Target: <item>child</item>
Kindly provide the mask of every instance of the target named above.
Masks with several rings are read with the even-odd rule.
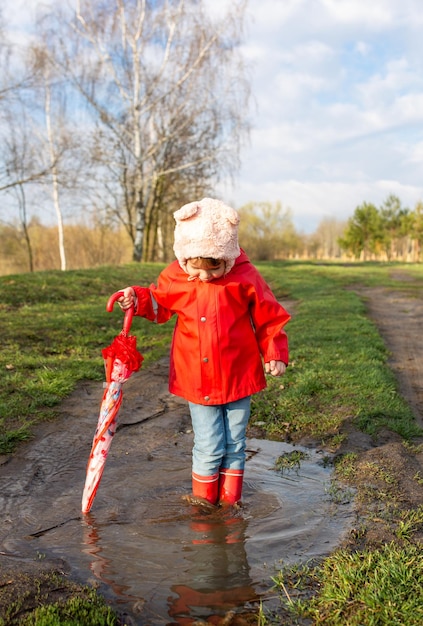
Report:
[[[169,392],[187,399],[189,405],[194,435],[192,458],[192,490],[194,496],[212,503],[236,504],[241,496],[245,459],[246,430],[250,414],[250,396],[266,387],[262,361],[266,372],[274,376],[284,375],[288,361],[288,341],[283,327],[291,318],[275,298],[269,287],[238,244],[238,231],[239,216],[235,210],[216,199],[205,199],[187,204],[173,214],[176,222],[174,242],[175,261],[162,271],[155,286],[145,287],[135,286],[125,288],[119,303],[124,310],[134,305],[136,314],[159,323],[167,322],[175,313],[178,317],[172,340],[169,382]]]

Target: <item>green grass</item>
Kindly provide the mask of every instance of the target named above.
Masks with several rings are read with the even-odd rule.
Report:
[[[273,580],[279,590],[292,614],[312,620],[312,625],[341,626],[418,626],[423,623],[423,560],[420,546],[408,545],[401,547],[393,543],[384,546],[379,550],[368,550],[352,553],[346,550],[340,550],[327,558],[322,566],[309,568],[281,570]],[[309,594],[318,589],[310,599],[302,599],[297,596]],[[295,594],[291,590],[291,596],[287,589],[294,590]]]
[[[10,585],[7,581],[0,586],[0,626],[9,626],[13,625],[30,626],[117,626],[120,622],[115,612],[106,604],[105,600],[89,587],[82,587],[72,582],[55,572],[45,572],[34,578],[22,573],[17,576],[22,593],[17,595],[15,587],[11,592]],[[63,595],[61,600],[55,600],[59,595]]]
[[[353,419],[361,430],[373,435],[382,427],[386,427],[408,439],[419,434],[411,409],[398,393],[395,377],[387,365],[388,353],[376,327],[366,315],[365,306],[359,296],[347,287],[357,284],[366,285],[384,285],[400,289],[405,289],[405,282],[391,277],[393,269],[399,272],[400,266],[359,265],[352,267],[300,263],[258,266],[282,301],[287,297],[296,299],[293,320],[286,326],[290,341],[291,363],[283,380],[269,378],[267,389],[253,398],[252,421],[262,422],[269,436],[275,438],[290,436],[294,440],[304,436],[310,436],[329,445],[340,441],[339,433],[345,419]],[[412,266],[413,271],[420,280],[417,285],[412,285],[413,292],[423,292],[423,268]]]
[[[277,458],[275,462],[274,468],[282,474],[285,472],[288,472],[292,470],[296,471],[300,470],[301,462],[307,458],[307,454],[300,450],[293,450],[293,451],[284,453]]]
[[[353,264],[281,263],[260,264],[259,268],[281,301],[294,301],[294,317],[287,327],[291,352],[291,364],[284,379],[268,378],[268,388],[254,397],[252,419],[262,425],[269,437],[297,440],[306,435],[335,448],[342,440],[345,421],[353,420],[357,427],[372,435],[382,428],[391,429],[413,445],[412,438],[421,433],[405,400],[400,396],[395,379],[387,364],[388,353],[374,324],[367,318],[364,303],[353,290],[354,286],[386,286],[418,296],[423,294],[423,268],[417,265],[381,264]],[[118,310],[109,315],[105,310],[107,299],[115,291],[129,284],[149,284],[154,281],[162,265],[132,265],[115,268],[111,267],[82,271],[27,274],[0,278],[0,322],[3,333],[0,348],[0,371],[3,378],[0,390],[0,453],[10,453],[34,432],[39,421],[54,418],[57,405],[84,379],[104,380],[101,351],[122,328],[122,313]],[[419,624],[423,622],[421,599],[423,573],[421,549],[407,543],[414,533],[422,528],[423,518],[421,509],[400,514],[397,526],[398,545],[392,543],[379,550],[357,552],[337,551],[319,566],[280,573],[274,580],[291,612],[316,624],[339,625]],[[167,353],[173,324],[157,326],[135,317],[132,331],[145,358],[143,368]],[[29,618],[34,626],[53,626],[57,623],[72,624],[84,614],[84,623],[91,623],[84,612],[93,601],[85,599],[80,606],[75,598],[65,606],[50,604]],[[356,456],[344,456],[337,464],[338,476],[354,479]],[[93,623],[113,624],[114,617],[100,607]],[[299,458],[280,458],[280,470],[299,465]],[[301,600],[287,596],[287,586],[300,592]],[[268,624],[265,615],[260,612],[258,624]],[[402,280],[402,272],[414,278],[411,282]]]
[[[117,305],[112,313],[106,313],[106,303],[112,293],[130,284],[141,282],[148,285],[156,278],[161,266],[148,264],[143,266],[133,265],[122,267],[69,272],[47,272],[0,277],[0,325],[2,329],[2,343],[0,347],[0,370],[2,377],[0,392],[0,453],[12,453],[18,443],[29,438],[36,424],[43,420],[54,418],[57,405],[74,390],[79,380],[104,380],[104,369],[101,351],[122,328],[123,315]],[[167,352],[172,330],[172,323],[159,327],[140,318],[134,318],[131,331],[137,336],[137,344],[145,359],[143,368]]]

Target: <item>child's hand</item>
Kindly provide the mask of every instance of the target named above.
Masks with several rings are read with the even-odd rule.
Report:
[[[135,293],[133,288],[132,287],[128,287],[122,290],[124,294],[118,301],[118,303],[121,308],[121,309],[126,310],[130,308],[135,305]]]
[[[270,362],[266,363],[265,364],[265,372],[274,376],[281,376],[285,374],[286,369],[286,365],[284,362],[280,361],[271,360]]]

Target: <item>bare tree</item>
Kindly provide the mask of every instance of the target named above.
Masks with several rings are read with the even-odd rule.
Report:
[[[314,234],[309,237],[309,244],[314,250],[314,257],[321,259],[334,259],[342,257],[342,250],[339,243],[339,240],[342,236],[346,227],[346,223],[338,220],[336,218],[324,217],[320,222]]]
[[[192,193],[207,191],[223,172],[234,172],[237,166],[240,142],[248,126],[246,119],[248,88],[241,59],[237,52],[242,30],[245,0],[235,0],[226,14],[212,17],[207,11],[205,0],[76,0],[76,10],[73,18],[58,11],[50,19],[50,31],[42,36],[55,39],[55,64],[74,86],[92,113],[97,133],[92,143],[96,166],[96,186],[104,184],[115,197],[112,204],[133,240],[133,259],[140,262],[152,247],[158,245],[167,231],[168,216],[181,202],[192,199]]]
[[[24,240],[28,258],[29,271],[34,271],[34,264],[30,233],[28,226],[28,208],[26,188],[34,185],[43,181],[49,172],[49,168],[45,166],[40,158],[40,146],[31,130],[31,122],[28,117],[28,111],[23,99],[23,91],[9,92],[7,102],[3,100],[0,109],[0,136],[2,140],[2,149],[0,153],[0,176],[1,184],[0,191],[4,191],[4,196],[14,215],[17,207],[17,214],[20,230]]]
[[[280,202],[273,203],[269,202],[248,203],[240,209],[240,242],[250,256],[256,260],[272,260],[278,258],[288,258],[296,253],[300,245],[300,241],[292,221],[291,209],[282,207]]]
[[[28,110],[25,104],[25,97],[32,88],[34,83],[34,72],[32,67],[25,62],[24,55],[6,39],[2,25],[0,23],[0,136],[2,143],[2,149],[0,153],[0,191],[7,191],[20,186],[40,180],[46,175],[48,169],[37,157],[37,150],[31,149],[28,128]]]

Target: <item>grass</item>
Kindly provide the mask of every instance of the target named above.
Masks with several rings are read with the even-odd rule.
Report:
[[[267,390],[254,396],[252,420],[262,424],[269,438],[298,438],[308,435],[330,446],[342,441],[340,430],[344,421],[352,417],[362,430],[374,435],[381,427],[386,427],[409,439],[418,433],[410,408],[397,392],[396,379],[387,366],[387,352],[375,326],[366,316],[364,304],[354,292],[345,288],[355,284],[392,286],[398,289],[418,289],[415,285],[392,278],[392,270],[402,271],[402,266],[365,264],[352,267],[306,263],[276,263],[258,265],[282,302],[287,298],[295,300],[295,314],[288,327],[291,352],[291,364],[283,381],[269,377]],[[102,380],[104,376],[101,351],[121,329],[122,317],[120,311],[105,313],[105,305],[110,294],[128,284],[151,284],[163,266],[155,264],[131,265],[67,272],[46,272],[0,277],[0,323],[3,330],[0,352],[0,369],[3,379],[0,391],[0,453],[11,453],[18,443],[27,439],[38,422],[54,418],[56,406],[72,392],[79,380]],[[143,368],[167,352],[172,330],[172,323],[160,327],[136,317],[132,328],[145,359]],[[423,270],[415,265],[405,269],[421,279]]]
[[[423,623],[423,605],[421,601],[423,593],[423,562],[420,546],[412,545],[400,546],[391,542],[378,550],[368,550],[352,553],[347,550],[339,550],[325,560],[323,566],[281,570],[273,580],[277,589],[285,596],[287,606],[293,615],[312,620],[312,625],[339,626],[395,626],[417,626]],[[310,589],[319,591],[307,599],[300,597],[310,595]],[[294,593],[290,596],[286,588],[294,589]]]
[[[120,623],[115,613],[93,589],[79,586],[67,580],[55,572],[45,572],[36,577],[30,577],[25,574],[19,575],[17,581],[7,581],[0,583],[0,626],[116,626]],[[15,586],[11,586],[10,582],[14,582],[26,591],[17,597]],[[58,593],[63,597],[57,601]]]
[[[299,471],[301,465],[301,461],[305,460],[307,458],[307,454],[305,452],[298,450],[294,450],[290,452],[284,453],[277,458],[275,462],[275,470],[280,472],[282,474],[291,470]]]
[[[261,423],[271,438],[286,438],[287,432],[292,441],[308,435],[327,445],[339,442],[340,429],[346,419],[353,419],[360,429],[372,435],[384,426],[408,439],[419,434],[412,412],[406,402],[398,393],[395,377],[387,366],[388,353],[375,325],[366,316],[365,307],[358,295],[346,287],[356,284],[383,284],[401,289],[405,286],[400,280],[392,281],[390,267],[359,266],[353,269],[334,265],[296,264],[282,266],[261,266],[262,271],[282,301],[288,295],[296,300],[294,317],[287,327],[290,340],[291,364],[282,382],[278,379],[269,379],[267,389],[253,398],[253,420]]]
[[[280,300],[294,301],[294,316],[287,328],[290,340],[291,364],[284,379],[268,379],[268,388],[253,398],[252,420],[264,429],[268,437],[297,441],[305,435],[333,450],[343,441],[343,427],[348,420],[370,435],[376,435],[379,429],[386,428],[397,433],[413,447],[413,437],[421,434],[415,423],[411,410],[399,393],[395,379],[387,364],[388,353],[376,328],[366,315],[364,304],[351,286],[386,286],[418,296],[423,291],[423,267],[393,264],[320,265],[316,263],[265,263],[258,266]],[[50,272],[0,277],[0,323],[3,330],[0,351],[0,369],[3,379],[0,389],[0,453],[9,454],[32,435],[40,421],[54,419],[57,405],[84,379],[103,381],[104,375],[101,351],[121,329],[122,313],[106,314],[105,305],[110,294],[128,284],[148,284],[155,279],[162,265],[132,265],[66,272]],[[391,543],[378,550],[365,550],[354,553],[344,550],[337,551],[322,563],[310,568],[283,570],[273,580],[285,599],[285,611],[316,624],[336,625],[417,624],[423,621],[421,601],[423,576],[421,551],[410,542],[414,532],[422,529],[423,517],[421,509],[398,514],[396,529],[398,544]],[[143,368],[167,353],[173,324],[157,326],[136,317],[132,328],[145,359]],[[72,601],[59,606],[52,602],[28,618],[33,626],[51,626],[56,624],[91,623],[86,615],[80,623],[76,621],[93,601],[76,593]],[[337,460],[336,471],[341,478],[355,481],[357,455],[351,454]],[[302,459],[287,456],[279,459],[280,471],[295,469]],[[113,624],[114,617],[100,607],[92,624]],[[258,623],[264,626],[270,622],[261,610]],[[389,487],[394,477],[386,474],[380,477]],[[403,272],[415,278],[412,282],[400,280]]]
[[[104,380],[104,370],[101,350],[121,331],[123,318],[119,308],[110,314],[105,311],[106,302],[111,294],[124,286],[138,282],[139,265],[83,271],[34,273],[0,278],[0,324],[3,331],[0,352],[0,370],[2,377],[0,392],[0,455],[12,452],[19,443],[28,439],[37,423],[56,417],[55,407],[74,390],[79,380]],[[144,367],[167,352],[172,330],[172,323],[160,328],[137,317],[133,323],[133,331],[137,336],[137,343],[145,358]],[[158,265],[143,265],[140,280],[147,284],[153,281],[159,270]]]
[[[403,511],[400,514],[400,518],[397,529],[396,534],[398,539],[402,539],[406,541],[410,541],[414,533],[423,530],[423,505],[422,505],[416,509]]]

